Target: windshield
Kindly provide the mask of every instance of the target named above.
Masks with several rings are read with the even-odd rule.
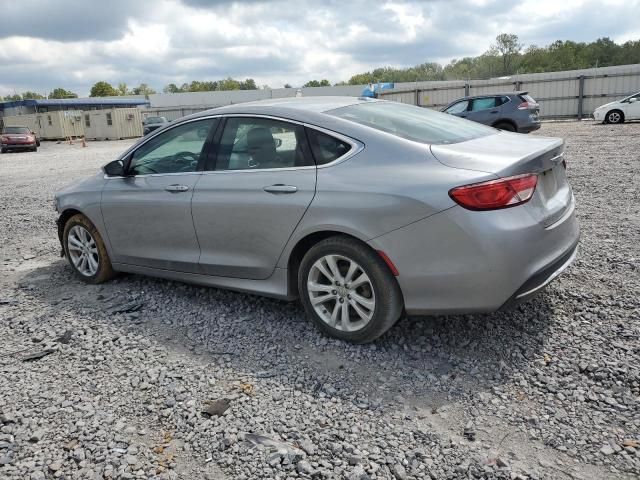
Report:
[[[454,116],[424,108],[393,102],[374,102],[363,104],[358,104],[331,110],[326,113],[404,138],[415,141],[431,144],[447,144],[456,143],[496,133],[495,129],[473,122],[461,119]]]
[[[29,134],[31,133],[29,129],[25,127],[5,127],[3,133],[8,134]]]

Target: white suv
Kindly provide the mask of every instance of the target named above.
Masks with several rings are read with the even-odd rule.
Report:
[[[623,99],[605,104],[595,109],[593,115],[595,120],[605,123],[613,123],[611,124],[621,123],[627,120],[636,120],[640,119],[640,92]]]

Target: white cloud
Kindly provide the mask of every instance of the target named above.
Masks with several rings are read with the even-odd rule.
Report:
[[[93,83],[101,79],[116,84],[123,81],[132,86],[144,81],[159,90],[169,82],[180,83],[192,80],[216,80],[224,77],[253,78],[259,83],[278,87],[286,83],[300,85],[310,79],[346,80],[354,74],[382,66],[407,66],[429,61],[447,62],[454,58],[479,54],[487,49],[500,32],[518,33],[523,43],[543,45],[557,39],[592,40],[607,35],[619,41],[639,38],[637,24],[630,13],[640,11],[640,0],[516,0],[509,2],[494,0],[412,1],[392,0],[384,2],[329,0],[325,2],[251,1],[155,0],[153,8],[142,8],[139,1],[111,0],[109,8],[90,8],[82,0],[57,0],[55,8],[34,8],[31,0],[25,0],[32,22],[23,22],[23,9],[12,8],[3,12],[3,29],[0,33],[0,94],[34,90],[43,93],[59,86],[71,89],[85,96]],[[63,14],[66,10],[83,12],[76,19]]]

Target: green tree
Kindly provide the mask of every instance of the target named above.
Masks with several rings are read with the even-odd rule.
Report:
[[[257,90],[258,88],[253,78],[249,78],[242,81],[240,83],[240,90]]]
[[[58,87],[53,90],[48,96],[49,99],[56,99],[73,98],[77,98],[78,96],[77,94],[73,92],[60,87]]]
[[[149,95],[154,94],[157,92],[155,90],[151,88],[145,83],[141,83],[138,87],[134,87],[131,92],[134,95]]]
[[[519,41],[518,36],[514,34],[501,33],[496,38],[496,43],[491,46],[490,53],[501,57],[502,61],[502,74],[507,75],[513,73],[514,65],[518,56],[523,46]]]
[[[182,88],[181,90],[175,83],[170,83],[163,88],[163,93],[178,93],[182,92]]]
[[[324,79],[319,81],[317,80],[313,80],[309,81],[302,86],[304,87],[316,87],[331,86],[331,83],[326,79]]]
[[[131,93],[128,91],[127,84],[123,82],[119,83],[117,88],[119,95],[127,95]]]
[[[93,85],[90,91],[90,97],[98,97],[115,96],[119,96],[119,91],[115,89],[112,85],[105,81],[100,81]]]
[[[240,88],[240,82],[230,77],[227,78],[222,80],[218,81],[218,86],[219,90],[224,91],[235,90],[239,90]]]
[[[4,97],[4,101],[8,102],[13,101],[18,101],[22,100],[22,96],[18,94],[13,94],[15,95],[9,95]]]
[[[36,92],[28,91],[22,93],[22,98],[26,100],[27,99],[45,99],[46,97]]]

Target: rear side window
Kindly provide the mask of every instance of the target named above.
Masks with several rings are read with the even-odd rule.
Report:
[[[311,166],[313,162],[309,155],[303,126],[282,121],[255,117],[233,117],[227,119],[219,146],[215,170],[273,169]]]
[[[524,95],[520,95],[520,98],[524,101],[532,103],[536,103],[536,102],[531,96],[527,94],[522,94]]]
[[[497,101],[496,97],[488,97],[484,98],[477,98],[473,100],[471,111],[476,111],[488,109],[496,107]]]
[[[370,101],[330,110],[325,113],[403,138],[423,143],[434,144],[447,144],[456,143],[476,138],[496,134],[495,129],[484,125],[459,118],[455,116],[425,108],[388,101]]]
[[[322,165],[330,163],[345,155],[351,150],[352,146],[346,142],[314,129],[307,129],[307,133],[310,141],[313,155],[317,165]]]

